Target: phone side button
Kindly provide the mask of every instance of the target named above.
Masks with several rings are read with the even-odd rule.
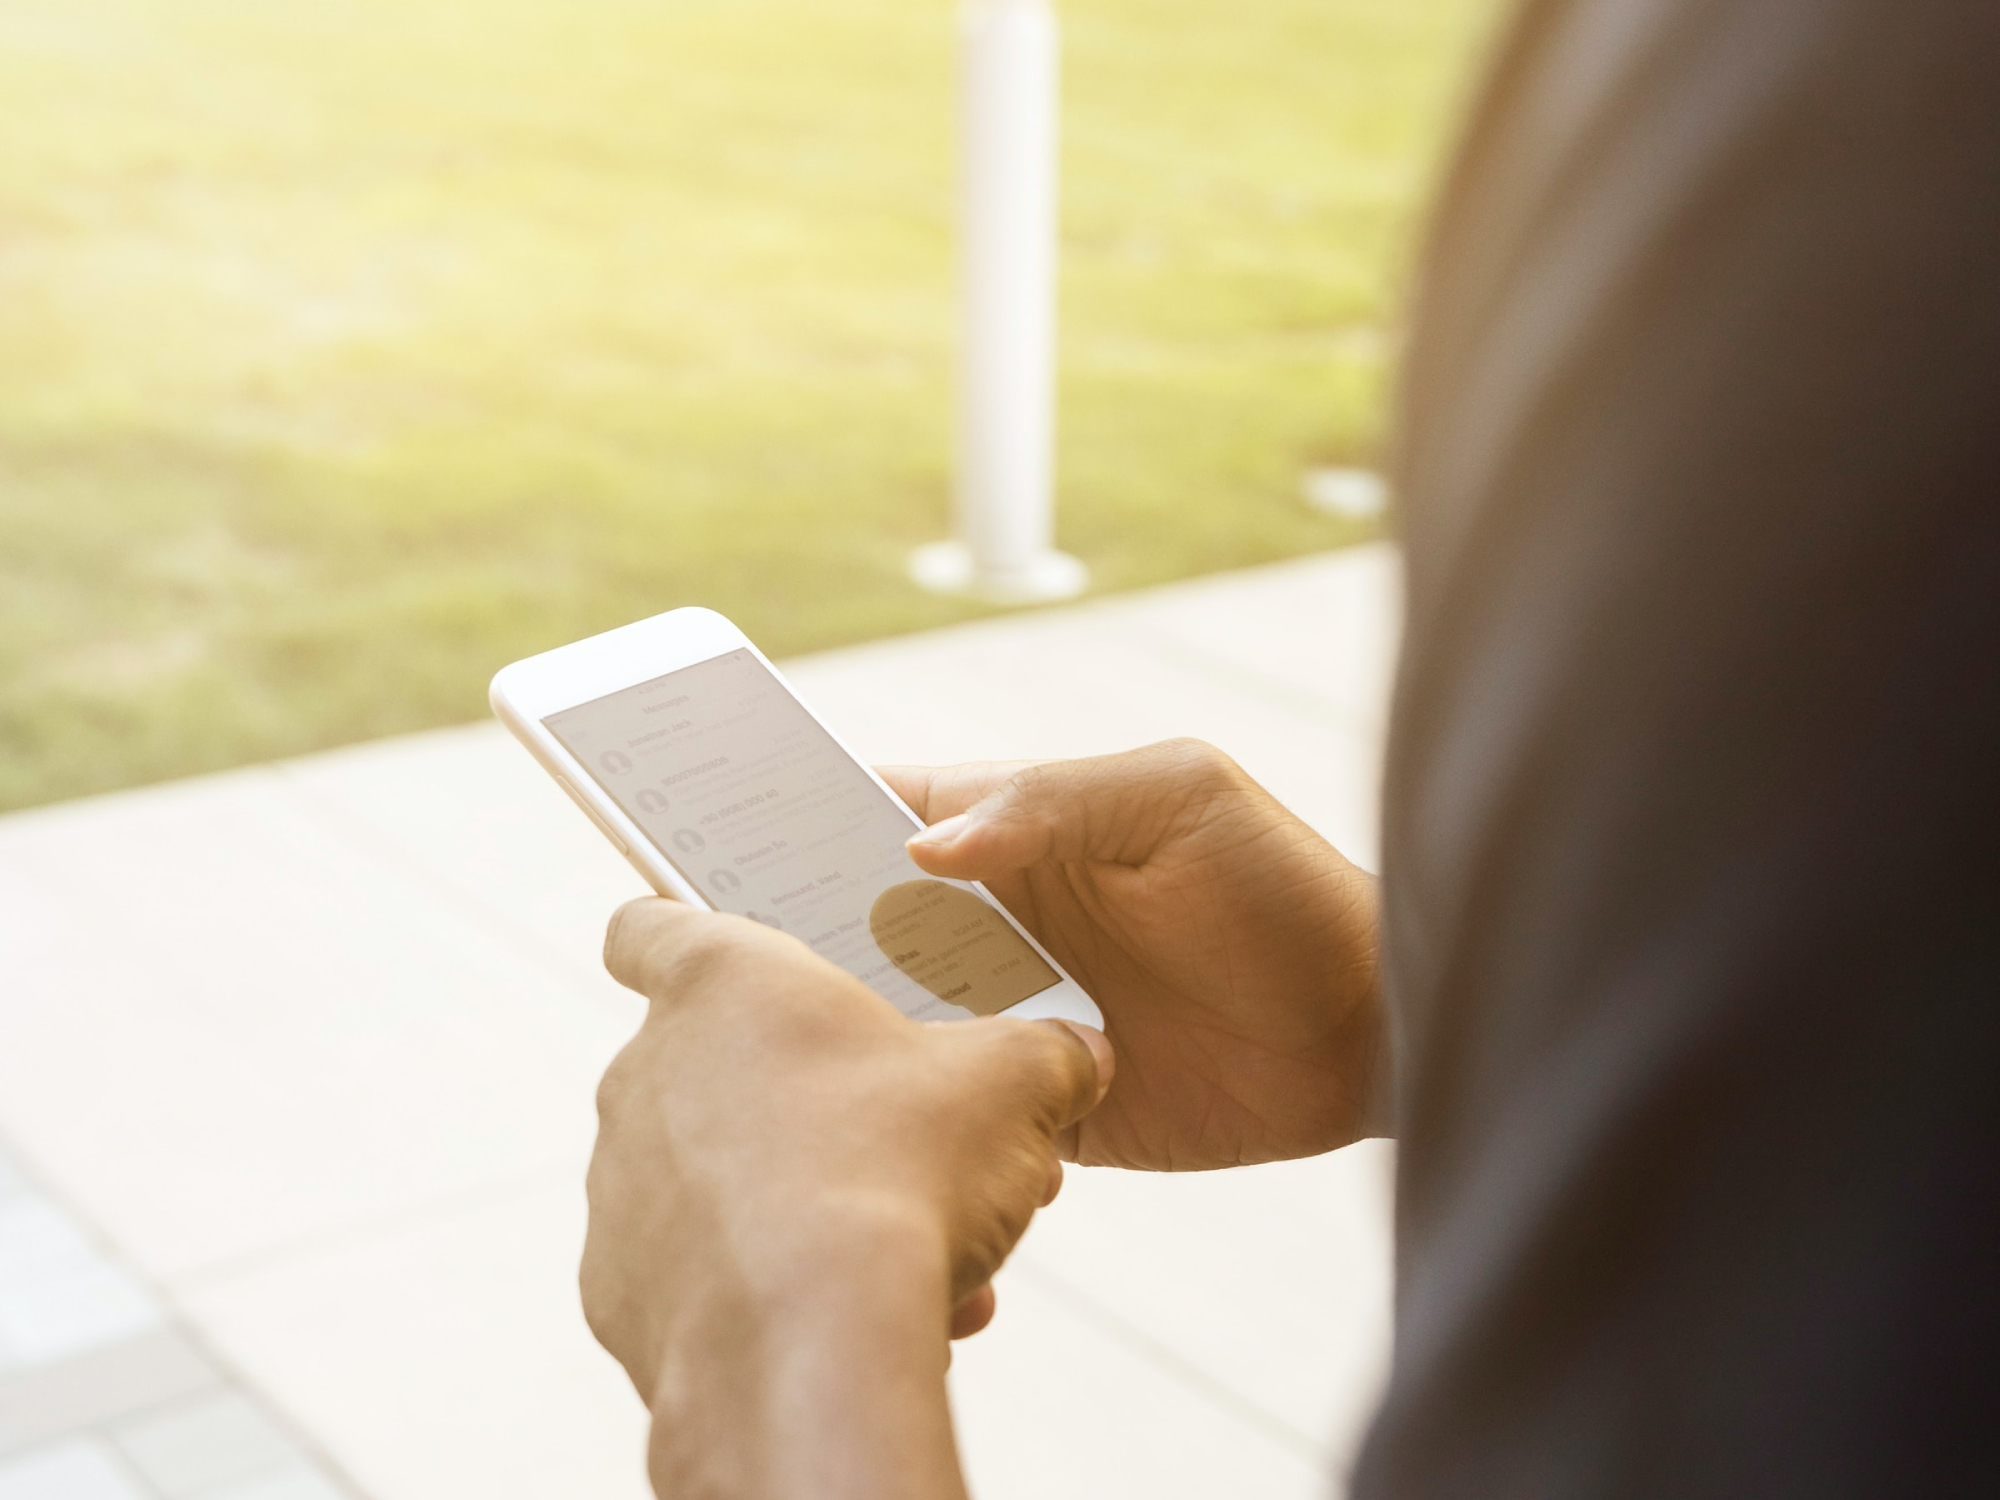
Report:
[[[656,875],[650,870],[628,849],[626,856],[628,863],[655,894],[673,900],[685,899],[671,890],[662,887]]]
[[[613,844],[622,855],[630,859],[630,850],[625,840],[610,826],[593,806],[583,797],[569,780],[560,774],[555,774],[554,778],[563,789],[593,823]]]

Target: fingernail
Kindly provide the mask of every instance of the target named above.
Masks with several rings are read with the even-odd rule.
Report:
[[[969,813],[961,813],[940,821],[918,832],[908,840],[907,844],[938,848],[947,846],[956,841],[969,825],[970,817]]]

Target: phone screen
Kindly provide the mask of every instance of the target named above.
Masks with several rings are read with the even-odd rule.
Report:
[[[918,1020],[993,1014],[1056,984],[1061,977],[975,887],[926,875],[904,851],[912,821],[749,650],[740,649],[548,716],[543,722],[683,877],[715,907],[791,933]]]

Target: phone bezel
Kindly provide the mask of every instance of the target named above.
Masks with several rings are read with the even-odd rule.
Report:
[[[711,609],[686,606],[511,663],[494,675],[488,693],[494,714],[580,806],[658,894],[714,910],[543,723],[543,718],[733,651],[747,649],[783,688],[918,829],[924,823],[805,701],[771,660],[731,621]],[[971,881],[1060,977],[1058,983],[999,1014],[1020,1019],[1060,1018],[1102,1028],[1102,1016],[1094,1002],[1048,951],[981,884]]]

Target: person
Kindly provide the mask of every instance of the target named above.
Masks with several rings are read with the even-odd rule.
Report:
[[[1307,1155],[1389,1128],[1399,1137],[1395,1367],[1353,1486],[1367,1500],[2000,1494],[2000,448],[2000,8],[1972,0],[1528,0],[1498,51],[1432,228],[1406,360],[1397,480],[1409,580],[1377,887],[1211,748],[1179,743],[1086,762],[892,771],[890,780],[932,826],[911,848],[929,871],[986,880],[1101,1002],[1109,1036],[1005,1018],[923,1029],[781,934],[652,900],[623,909],[606,939],[612,973],[652,999],[648,1020],[605,1079],[582,1283],[588,1318],[652,1407],[651,1476],[662,1495],[961,1496],[943,1383],[949,1343],[993,1315],[990,1278],[1068,1161],[1179,1171]]]

